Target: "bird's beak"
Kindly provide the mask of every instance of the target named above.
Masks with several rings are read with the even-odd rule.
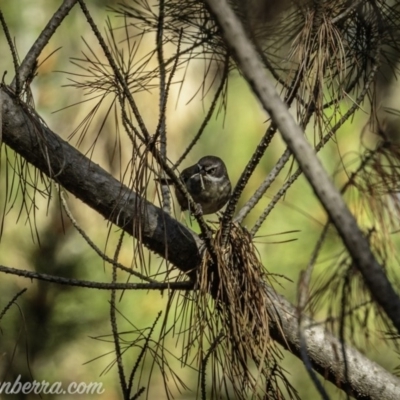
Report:
[[[201,176],[202,176],[206,175],[206,170],[199,164],[197,164],[198,172]]]

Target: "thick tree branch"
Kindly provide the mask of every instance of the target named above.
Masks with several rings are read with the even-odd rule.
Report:
[[[344,345],[336,338],[313,320],[303,317],[303,325],[307,327],[303,333],[307,346],[307,352],[314,368],[325,378],[350,395],[358,399],[394,400],[400,398],[400,380],[350,346]],[[301,359],[299,329],[296,308],[284,298],[276,293],[269,287],[265,287],[273,301],[270,312],[272,312],[275,306],[281,326],[271,325],[271,336],[294,355]],[[347,368],[343,357],[345,353]]]
[[[241,23],[232,10],[226,0],[205,0],[215,16],[222,30],[225,40],[231,49],[244,76],[261,103],[276,124],[285,142],[294,155],[305,175],[336,228],[374,298],[392,321],[398,332],[400,333],[400,299],[371,250],[368,241],[359,228],[355,219],[347,207],[343,199],[317,157],[314,150],[305,137],[302,129],[298,126],[272,84],[254,47],[245,32]]]
[[[168,260],[181,270],[187,273],[198,266],[201,260],[200,251],[201,241],[196,234],[161,210],[138,196],[43,125],[35,114],[27,110],[25,106],[11,96],[4,89],[0,93],[3,99],[3,142],[44,173],[51,177],[85,203],[130,234],[142,240],[145,246]],[[327,379],[342,389],[358,398],[388,400],[400,398],[400,381],[382,368],[353,349],[345,345],[350,382],[346,382],[340,342],[329,334],[320,326],[316,325],[305,332],[307,340],[307,350],[315,368]],[[281,326],[272,324],[271,334],[274,339],[294,354],[299,356],[299,348],[298,325],[295,308],[270,288],[266,287],[271,299],[270,314],[275,315]],[[308,326],[313,323],[309,319]]]
[[[137,195],[109,174],[99,166],[88,159],[49,129],[39,122],[38,118],[25,108],[18,100],[11,98],[7,92],[2,91],[3,99],[3,141],[10,147],[29,162],[99,213],[134,237],[143,239],[147,248],[165,258],[184,272],[188,272],[193,269],[199,264],[200,256],[199,249],[201,242],[198,236],[160,209]],[[181,243],[186,243],[184,248]]]

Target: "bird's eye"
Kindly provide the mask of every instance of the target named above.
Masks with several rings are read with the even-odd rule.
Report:
[[[207,169],[207,173],[211,175],[213,175],[216,171],[216,167],[211,167]]]

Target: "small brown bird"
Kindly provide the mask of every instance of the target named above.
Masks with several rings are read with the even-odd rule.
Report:
[[[181,173],[180,178],[193,198],[194,202],[198,204],[201,208],[202,214],[211,214],[220,210],[227,202],[231,193],[231,184],[225,164],[219,157],[208,155],[200,159],[196,164],[185,169]],[[187,199],[180,191],[175,188],[176,197],[180,206],[183,211],[188,210],[189,206]],[[168,181],[168,184],[172,183]]]

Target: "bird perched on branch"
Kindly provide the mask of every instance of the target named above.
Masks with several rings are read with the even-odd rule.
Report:
[[[225,164],[219,157],[209,155],[201,158],[196,164],[183,170],[180,176],[181,181],[186,187],[195,202],[199,205],[199,210],[193,211],[200,211],[204,214],[211,214],[220,210],[227,202],[231,193],[231,184]],[[184,194],[175,188],[177,200],[182,210],[184,211],[189,209],[189,204]],[[171,180],[161,180],[163,183],[172,184]]]

